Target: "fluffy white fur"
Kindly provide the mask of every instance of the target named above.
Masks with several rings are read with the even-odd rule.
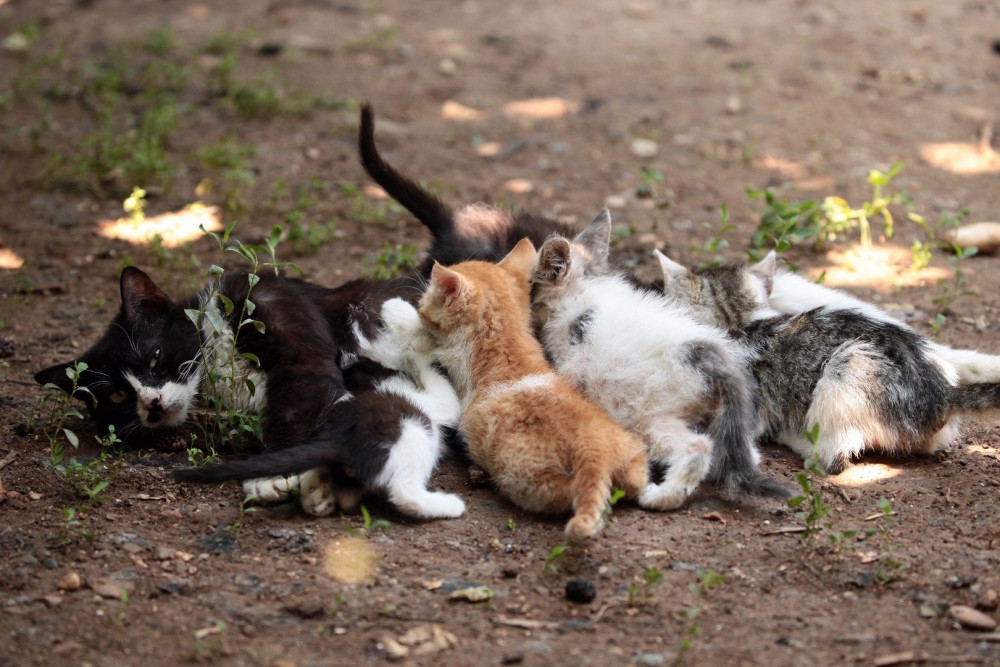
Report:
[[[558,370],[620,423],[640,435],[647,444],[650,460],[670,467],[662,483],[650,483],[638,500],[641,506],[662,511],[679,507],[710,471],[713,443],[704,435],[691,431],[685,419],[704,394],[704,379],[681,359],[686,344],[709,341],[726,350],[733,346],[721,330],[701,324],[657,295],[638,292],[619,275],[585,276],[571,272],[562,298],[551,309],[542,334],[546,349]],[[585,335],[575,344],[569,339],[572,323],[589,311]]]
[[[778,271],[775,275],[769,304],[780,313],[794,315],[818,308],[834,310],[855,309],[876,320],[890,323],[909,328],[906,324],[873,305],[844,292],[817,284],[799,275],[785,271]],[[941,366],[953,368],[960,382],[964,384],[991,382],[1000,382],[1000,355],[991,355],[972,350],[955,349],[928,340],[928,347],[931,354],[939,360]]]

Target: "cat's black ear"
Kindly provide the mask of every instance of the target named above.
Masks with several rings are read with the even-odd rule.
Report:
[[[542,281],[554,284],[560,284],[564,279],[571,264],[571,248],[568,240],[561,237],[550,237],[539,250],[535,273]]]
[[[594,263],[601,267],[606,268],[608,264],[610,239],[611,237],[612,223],[610,211],[606,208],[600,212],[586,229],[575,237],[574,242],[582,246],[589,252]]]
[[[682,265],[672,260],[657,249],[654,249],[654,253],[658,259],[662,272],[665,286],[673,280],[682,276],[688,273],[688,269]]]
[[[170,307],[170,299],[144,272],[137,268],[130,266],[123,269],[120,280],[121,295],[125,316],[128,321],[139,321],[153,319],[164,314]]]
[[[76,362],[72,361],[54,365],[39,371],[35,373],[34,378],[38,384],[43,385],[51,384],[57,386],[66,393],[72,392],[73,384],[72,380],[67,373],[67,370],[73,367]]]
[[[772,250],[765,258],[750,268],[751,273],[758,277],[761,281],[767,295],[770,295],[773,287],[774,277],[776,269],[776,253]]]

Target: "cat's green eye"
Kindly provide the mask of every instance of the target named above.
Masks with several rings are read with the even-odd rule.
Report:
[[[113,393],[109,395],[109,400],[113,403],[117,404],[122,402],[126,399],[127,395],[125,391],[119,391]]]
[[[156,366],[161,355],[161,351],[160,348],[156,348],[149,362],[149,367],[152,371]]]

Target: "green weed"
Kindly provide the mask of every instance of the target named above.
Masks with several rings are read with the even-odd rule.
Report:
[[[365,258],[363,272],[366,277],[381,280],[390,279],[399,275],[405,270],[413,267],[416,263],[418,252],[416,245],[412,244],[395,244],[387,243],[382,249],[378,255],[373,258]]]
[[[649,603],[656,588],[663,582],[664,576],[662,572],[656,568],[647,568],[640,577],[628,586],[628,607],[642,607]]]

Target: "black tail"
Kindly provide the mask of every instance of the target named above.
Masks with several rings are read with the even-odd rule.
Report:
[[[370,104],[364,103],[361,108],[359,135],[359,149],[362,165],[371,178],[385,190],[387,194],[409,211],[423,224],[428,228],[436,239],[448,238],[454,226],[454,215],[452,209],[415,182],[399,173],[382,159],[376,147],[374,137],[374,113]]]
[[[343,466],[348,462],[348,448],[334,442],[324,441],[305,444],[256,456],[246,460],[230,462],[198,468],[192,468],[174,471],[173,476],[177,481],[198,482],[217,482],[229,480],[242,480],[299,473],[313,468]]]
[[[720,406],[708,426],[708,433],[716,446],[711,477],[731,497],[742,495],[787,498],[792,495],[791,490],[760,472],[755,461],[757,416],[750,390],[750,381],[723,349],[704,344],[695,344],[689,350],[689,360],[708,381],[711,395],[718,400]]]
[[[978,383],[974,384],[968,384],[951,387],[949,401],[953,408],[966,411],[979,410],[996,407],[1000,407],[1000,383]]]

